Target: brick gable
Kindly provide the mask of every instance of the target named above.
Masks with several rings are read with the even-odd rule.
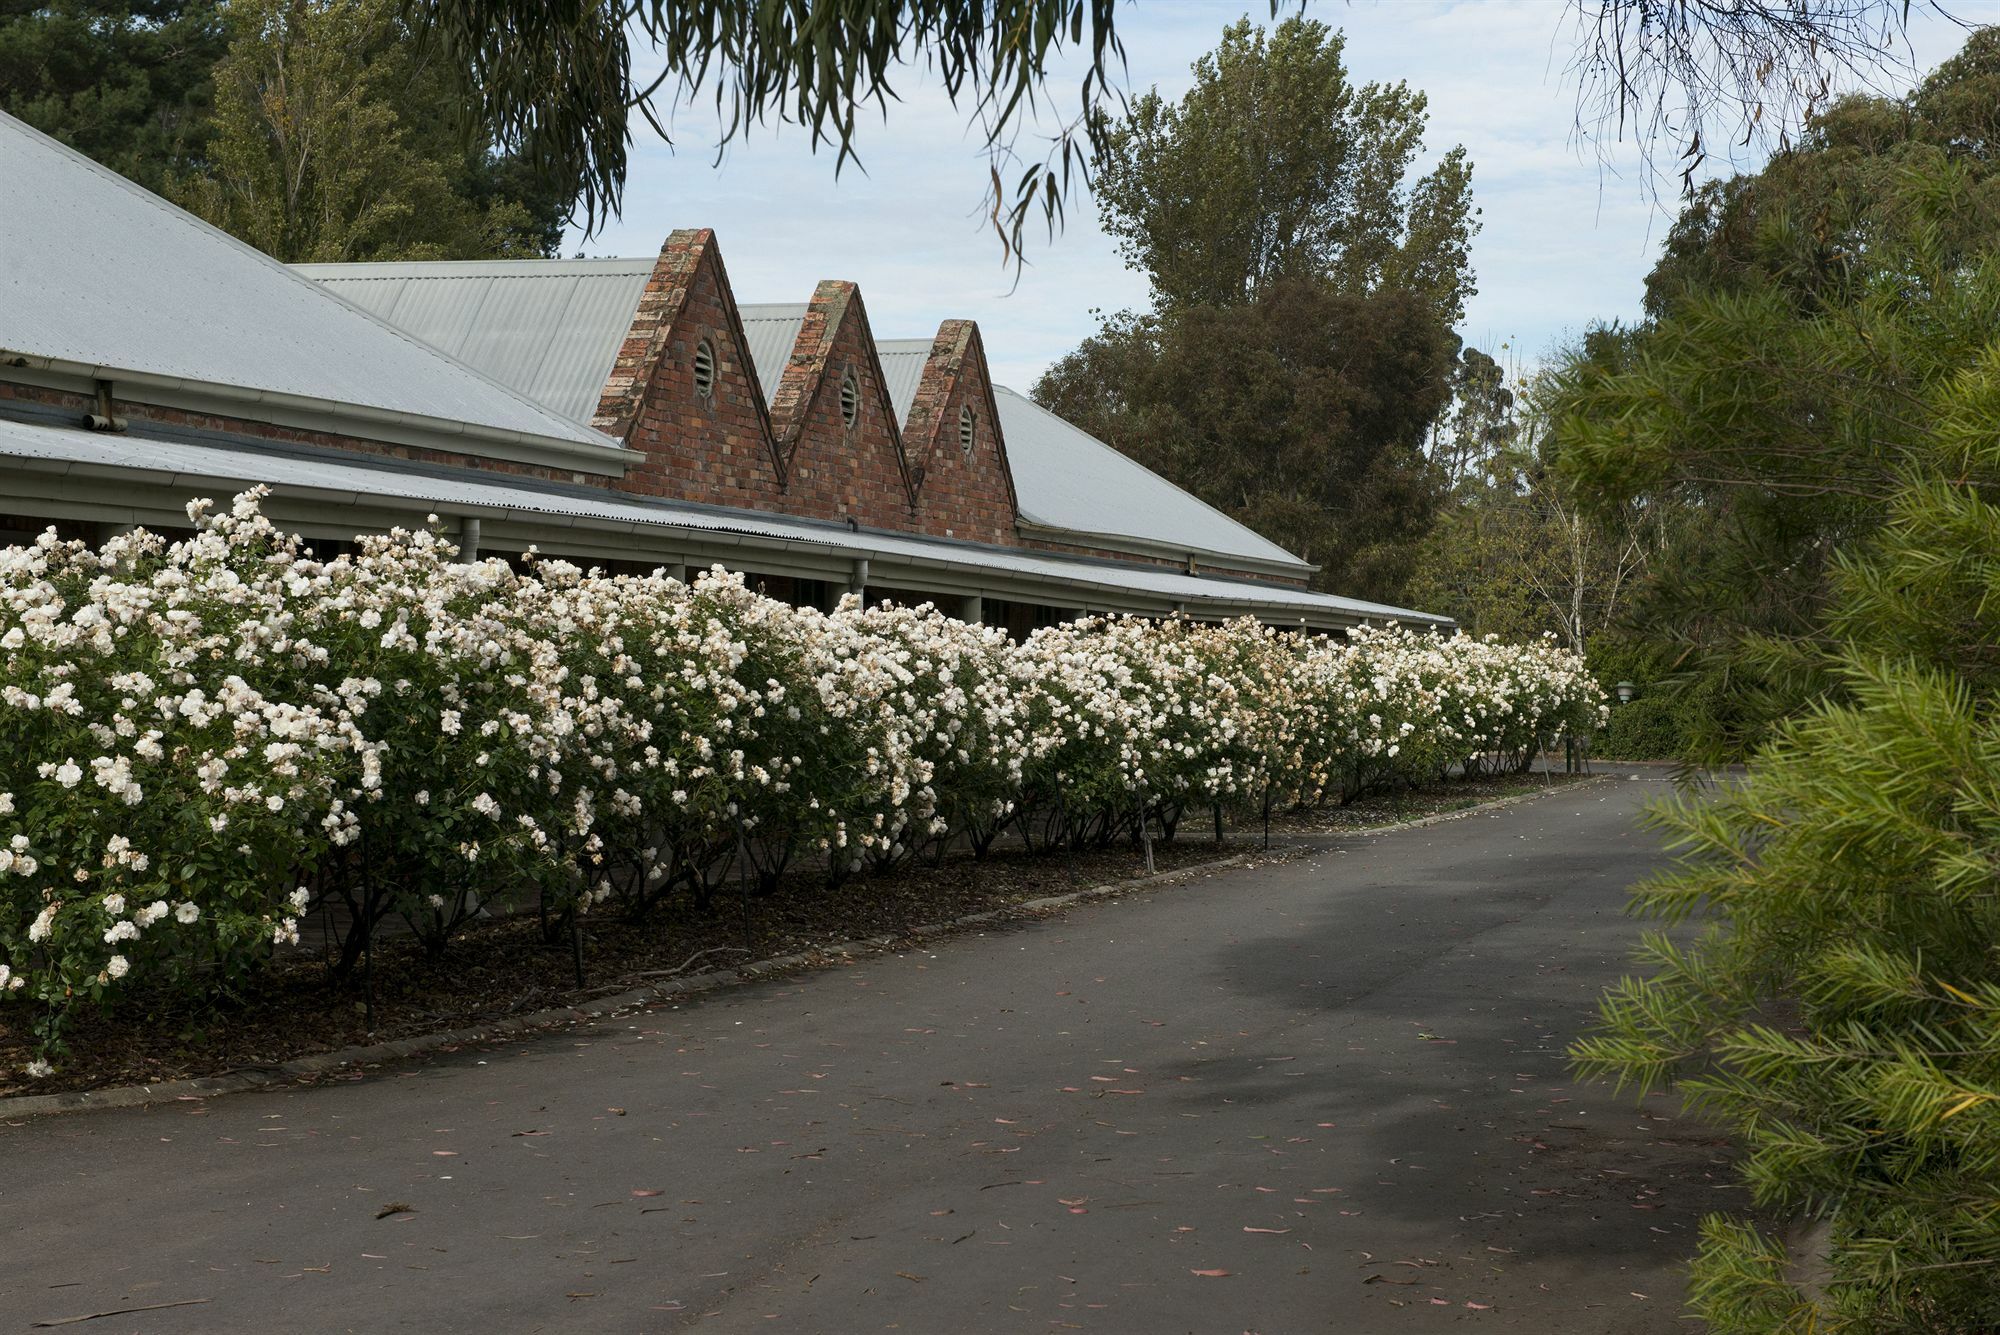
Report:
[[[903,432],[904,449],[915,481],[920,529],[929,535],[1011,545],[1018,544],[1016,499],[979,330],[973,321],[953,319],[942,323],[928,357]],[[963,437],[963,413],[970,410],[973,437],[968,450]]]
[[[711,229],[674,231],[663,246],[606,383],[592,425],[618,439],[637,454],[622,484],[623,490],[702,502],[771,510],[782,509],[783,466],[774,446],[770,421],[721,256]],[[705,340],[714,354],[713,382],[706,396],[696,388],[696,353]]]
[[[898,426],[858,288],[850,282],[820,282],[809,305],[772,403],[771,419],[785,481],[786,511],[814,518],[849,519],[867,527],[914,532],[913,490]],[[846,422],[849,377],[855,422]]]

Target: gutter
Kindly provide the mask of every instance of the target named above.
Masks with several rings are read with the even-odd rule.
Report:
[[[591,428],[581,428],[601,437],[602,444],[322,398],[91,364],[0,348],[0,366],[30,368],[92,382],[105,381],[169,393],[217,399],[230,403],[277,408],[334,420],[389,425],[436,439],[447,448],[463,448],[462,441],[488,442],[532,452],[542,462],[556,461],[596,474],[623,475],[632,457],[624,447]]]
[[[1028,549],[972,547],[918,553],[881,547],[866,541],[872,532],[828,528],[825,537],[780,535],[729,524],[727,514],[715,514],[716,524],[677,522],[673,511],[661,507],[657,517],[615,517],[439,497],[417,497],[343,487],[285,483],[284,497],[311,500],[317,506],[439,514],[471,528],[480,549],[497,545],[480,529],[499,523],[534,529],[671,538],[692,546],[808,556],[813,564],[847,565],[849,584],[885,570],[925,572],[975,589],[1007,584],[1099,596],[1138,608],[1193,605],[1253,616],[1288,615],[1326,625],[1389,620],[1444,629],[1456,623],[1435,614],[1368,603],[1346,608],[1287,597],[1259,599],[1238,596],[1241,591],[1292,594],[1294,588],[1223,576],[1191,576],[1171,570],[1145,572],[1194,579],[1209,587],[1168,592],[1138,588],[1114,578],[1092,578],[1088,572],[1115,568],[1103,560]],[[7,454],[5,461],[23,472],[57,477],[145,483],[179,492],[263,481],[253,472],[255,457],[239,455],[243,470],[186,471],[138,461],[113,462]],[[1061,570],[999,570],[980,558],[989,549],[995,556],[1048,562]],[[912,536],[884,533],[879,536],[909,543]],[[146,437],[125,437],[135,446]]]
[[[1039,522],[1022,514],[1017,516],[1016,527],[1022,536],[1086,547],[1129,551],[1134,554],[1171,559],[1183,569],[1190,562],[1210,563],[1227,569],[1297,578],[1308,577],[1322,569],[1319,565],[1302,561],[1285,562],[1120,534],[1076,530]]]

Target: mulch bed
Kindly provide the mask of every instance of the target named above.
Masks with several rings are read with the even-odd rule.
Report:
[[[372,1029],[361,979],[334,980],[323,957],[308,950],[287,953],[232,1000],[194,1004],[182,996],[134,990],[115,1012],[78,1015],[67,1028],[69,1050],[52,1077],[27,1081],[21,1071],[35,1054],[23,1007],[0,1010],[0,1095],[66,1092],[121,1085],[149,1084],[277,1064],[300,1056],[487,1022],[669,980],[670,975],[816,951],[859,939],[904,936],[909,929],[1145,875],[1138,850],[1122,847],[1069,854],[1029,855],[1017,848],[997,848],[983,864],[963,855],[829,887],[823,874],[806,869],[787,878],[774,894],[745,901],[726,892],[705,911],[686,906],[634,924],[608,915],[588,920],[582,989],[577,988],[570,943],[545,944],[532,914],[473,924],[434,962],[409,937],[382,939],[375,945]],[[1350,806],[1273,816],[1271,852],[1279,857],[1297,836],[1353,831],[1448,812],[1546,787],[1541,775],[1456,781],[1433,789],[1364,798]],[[1173,843],[1155,843],[1155,866],[1162,872],[1262,848],[1262,825],[1235,819],[1218,845],[1206,817],[1190,816]]]

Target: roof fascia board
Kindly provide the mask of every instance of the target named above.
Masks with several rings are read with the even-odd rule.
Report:
[[[0,369],[26,382],[87,393],[97,380],[144,391],[143,397],[126,394],[119,397],[184,411],[216,414],[300,429],[508,460],[603,476],[622,476],[632,459],[628,451],[607,436],[597,445],[313,397],[81,363],[0,349]]]
[[[1260,558],[1177,544],[1164,544],[1126,535],[1075,530],[1042,523],[1023,516],[1016,523],[1023,536],[1081,546],[1128,552],[1137,555],[1166,557],[1182,563],[1191,557],[1226,569],[1293,576],[1316,574],[1322,567],[1306,562],[1282,563]]]
[[[553,547],[552,555],[582,555],[704,567],[716,562],[765,574],[838,581],[846,578],[856,559],[867,559],[874,581],[945,596],[971,593],[1023,603],[1164,615],[1178,605],[1203,615],[1292,621],[1323,629],[1357,624],[1362,618],[1337,609],[1301,604],[1240,602],[1224,584],[1212,595],[1167,595],[1136,591],[1091,575],[1089,565],[1059,579],[998,570],[971,559],[924,560],[905,553],[676,526],[669,521],[632,521],[549,514],[487,506],[449,506],[433,501],[364,494],[342,489],[288,485],[267,503],[273,518],[312,537],[346,539],[355,533],[415,523],[434,512],[455,523],[473,514],[481,518],[483,546]],[[251,484],[255,479],[197,478],[174,471],[16,458],[10,461],[10,495],[58,518],[183,527],[189,491],[213,491],[216,481]],[[335,506],[344,522],[329,519],[328,508]]]

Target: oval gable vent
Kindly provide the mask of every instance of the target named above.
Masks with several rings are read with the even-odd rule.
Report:
[[[840,389],[840,409],[843,422],[846,428],[853,429],[857,424],[859,413],[859,394],[858,383],[851,368],[844,374]]]
[[[714,389],[716,373],[716,365],[713,347],[709,340],[704,338],[697,344],[693,359],[693,380],[696,393],[704,399],[711,397]]]
[[[968,406],[962,406],[959,418],[959,439],[962,451],[969,457],[974,449],[976,420],[972,409]]]

